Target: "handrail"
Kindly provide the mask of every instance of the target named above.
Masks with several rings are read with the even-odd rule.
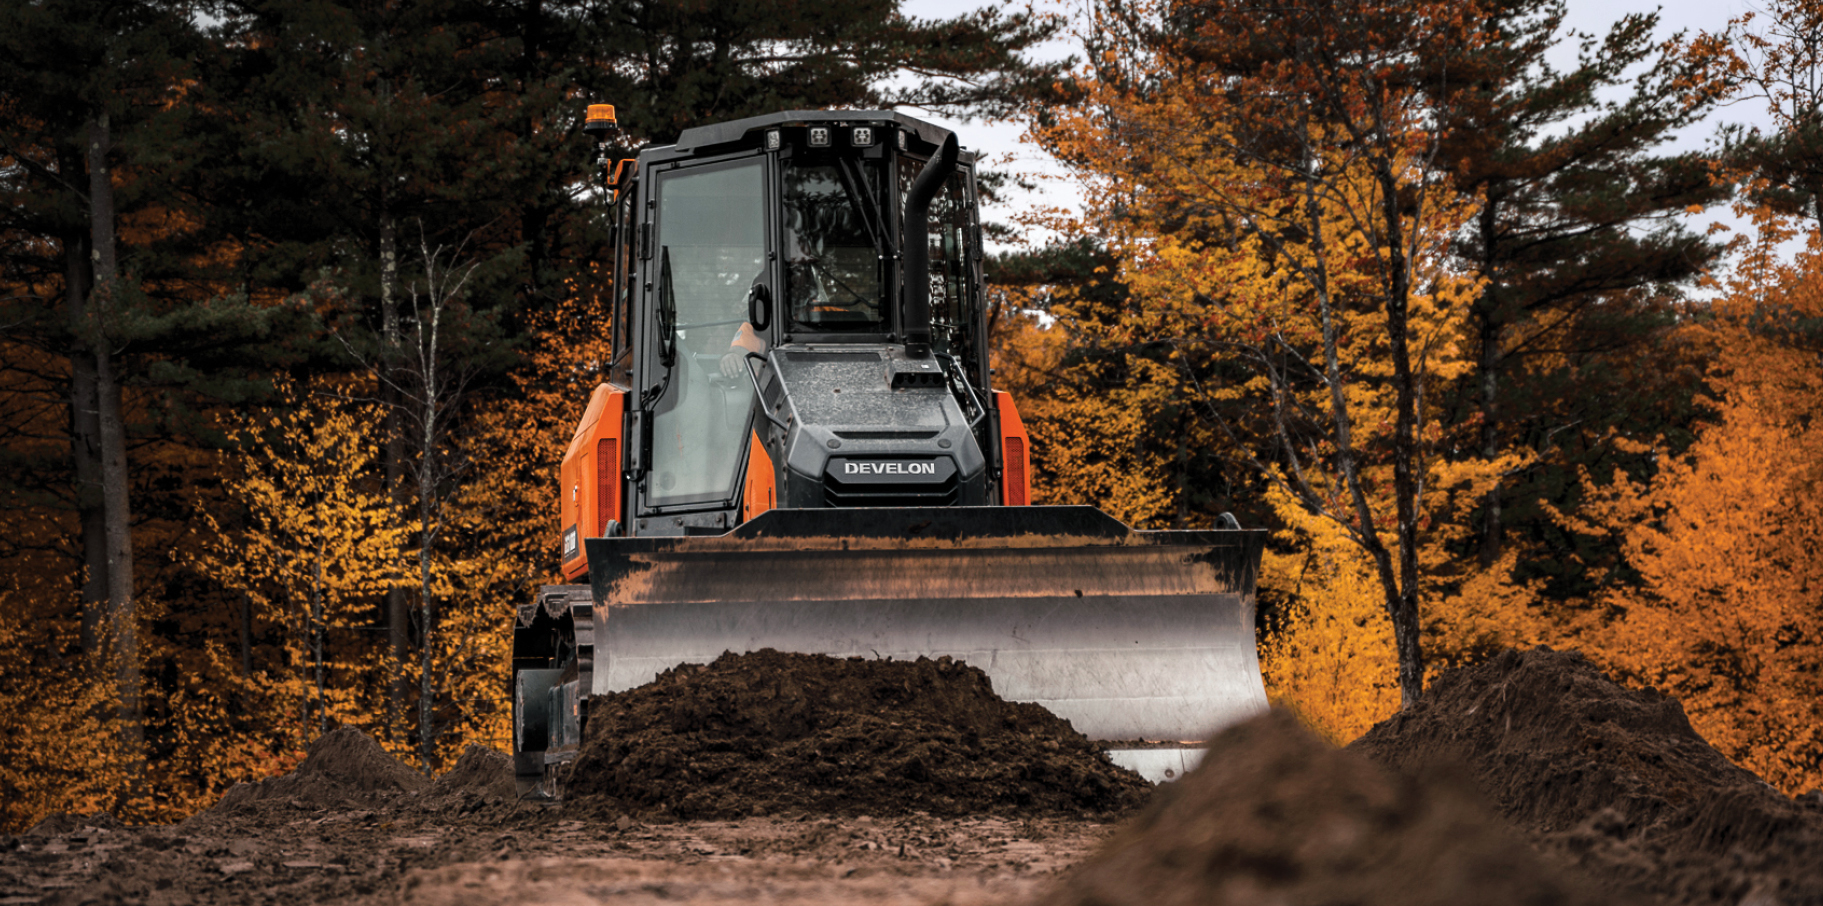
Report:
[[[764,365],[768,360],[758,352],[749,351],[742,357],[755,392],[756,404],[760,413],[782,431],[789,431],[788,426],[769,411],[765,400],[763,391],[759,384],[754,368],[748,361],[757,359]]]

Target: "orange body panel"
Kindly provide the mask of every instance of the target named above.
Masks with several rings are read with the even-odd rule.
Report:
[[[1010,506],[1027,506],[1031,499],[1029,448],[1029,437],[1018,414],[1016,406],[1010,394],[1002,391],[994,391],[995,405],[999,415],[1003,463],[1002,504]]]
[[[750,440],[750,450],[743,496],[742,521],[749,520],[776,506],[776,484],[775,467],[756,432]]]
[[[622,519],[621,482],[622,436],[626,393],[605,383],[597,386],[562,462],[560,516],[562,547],[561,572],[566,580],[574,580],[587,572],[587,564],[582,542],[585,538],[601,536],[608,521]]]
[[[636,158],[622,159],[616,164],[609,184],[618,192],[625,185],[625,181],[636,175],[638,167]],[[615,200],[618,201],[618,193]]]

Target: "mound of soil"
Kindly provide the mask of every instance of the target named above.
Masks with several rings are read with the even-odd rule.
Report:
[[[512,798],[516,795],[512,772],[512,762],[509,756],[491,748],[472,743],[467,746],[455,765],[446,773],[438,777],[424,794],[428,798],[438,799],[470,796]]]
[[[1385,720],[1349,747],[1384,765],[1417,772],[1443,762],[1466,765],[1482,792],[1542,850],[1578,867],[1611,890],[1647,895],[1666,903],[1823,903],[1823,811],[1809,794],[1794,802],[1722,756],[1694,731],[1679,704],[1655,691],[1621,688],[1579,653],[1540,650],[1507,651],[1478,666],[1444,673],[1426,694],[1419,710]]]
[[[624,809],[690,818],[727,818],[784,811],[845,815],[888,815],[924,812],[941,816],[1019,811],[1023,814],[1115,814],[1142,804],[1152,789],[1142,778],[1112,764],[1098,747],[1038,705],[1006,702],[995,694],[984,672],[947,658],[911,662],[763,652],[724,655],[709,665],[681,665],[639,689],[592,699],[587,734],[571,775],[570,796],[609,798]]]
[[[374,739],[356,728],[343,726],[324,734],[308,746],[305,759],[294,772],[264,781],[238,784],[230,789],[208,813],[229,813],[249,804],[280,799],[296,807],[322,809],[374,807],[405,793],[417,792],[430,784],[427,779],[386,752]]]
[[[117,830],[124,829],[124,825],[110,813],[103,811],[87,816],[70,813],[52,813],[24,832],[26,837],[45,837],[71,834],[86,829]]]
[[[1147,904],[1476,904],[1484,906],[1596,903],[1591,892],[1547,869],[1525,841],[1492,814],[1464,777],[1445,772],[1416,776],[1387,771],[1360,755],[1340,750],[1314,736],[1289,713],[1280,709],[1230,728],[1214,738],[1201,765],[1178,782],[1161,787],[1153,803],[1040,901],[1048,906],[1115,906]]]
[[[483,745],[469,744],[452,768],[415,795],[400,797],[390,806],[390,813],[397,817],[459,817],[464,820],[499,821],[518,810],[517,793],[513,779],[511,757]]]

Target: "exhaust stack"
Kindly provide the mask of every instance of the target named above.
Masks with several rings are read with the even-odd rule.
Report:
[[[929,358],[932,335],[930,299],[928,234],[929,209],[938,189],[954,170],[959,155],[959,145],[954,133],[947,133],[937,153],[922,168],[909,191],[905,207],[904,235],[905,241],[904,262],[903,319],[907,356],[920,359]]]

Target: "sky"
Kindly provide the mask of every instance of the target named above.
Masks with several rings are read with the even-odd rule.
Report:
[[[1018,212],[1042,204],[1079,208],[1079,198],[1062,167],[1036,146],[1022,141],[1022,123],[967,123],[936,116],[926,117],[956,131],[964,147],[985,155],[988,166],[1012,172],[1053,177],[1038,180],[1043,188],[1035,195],[1013,191],[1007,202],[983,211],[988,220],[1007,222]],[[1625,0],[1568,0],[1567,28],[1601,35],[1613,23],[1628,13],[1659,10],[1661,19],[1655,39],[1664,41],[1677,32],[1722,31],[1731,19],[1764,6],[1748,0],[1681,0],[1656,4]],[[1759,102],[1745,101],[1719,110],[1704,121],[1681,132],[1663,151],[1701,150],[1713,137],[1722,121],[1766,126],[1766,115]],[[949,18],[984,6],[974,0],[903,0],[902,11],[917,18]],[[1066,37],[1039,48],[1034,57],[1047,60],[1083,55],[1073,38]],[[1727,210],[1720,209],[1687,218],[1689,228],[1703,231],[1713,222],[1742,226]],[[1070,15],[1081,3],[1056,0],[1037,0],[1039,7]],[[1561,67],[1574,63],[1575,47],[1560,44],[1551,62]]]

